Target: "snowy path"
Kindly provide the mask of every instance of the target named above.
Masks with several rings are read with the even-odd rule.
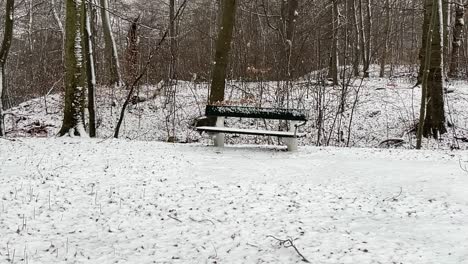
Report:
[[[459,158],[468,159],[468,152],[444,152],[359,149],[344,149],[303,147],[296,154],[255,146],[219,149],[198,145],[176,145],[152,142],[103,141],[63,139],[24,139],[14,142],[0,139],[0,264],[12,258],[15,263],[303,263],[294,249],[281,247],[270,235],[283,239],[292,238],[299,251],[312,263],[468,263],[468,175],[459,168]]]

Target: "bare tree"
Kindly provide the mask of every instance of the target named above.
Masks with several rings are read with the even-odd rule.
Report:
[[[441,0],[425,0],[425,9],[423,29],[424,54],[421,60],[423,72],[422,79],[422,90],[420,118],[417,135],[417,149],[421,148],[421,142],[422,136],[427,137],[430,135],[437,139],[442,134],[446,132],[443,93],[443,37],[442,4]]]
[[[119,86],[122,85],[122,80],[120,71],[120,67],[119,60],[116,43],[112,31],[109,15],[109,7],[108,0],[100,0],[102,24],[103,28],[105,44],[105,48],[107,63],[109,70],[109,85],[115,85]]]
[[[221,23],[219,27],[219,31],[217,40],[216,45],[216,51],[211,86],[209,102],[214,103],[219,102],[224,100],[225,85],[226,71],[227,68],[229,55],[231,47],[232,35],[235,22],[236,6],[236,0],[223,0],[222,19]]]
[[[91,1],[83,5],[85,9],[83,13],[83,22],[84,27],[83,34],[83,45],[85,57],[86,79],[88,95],[88,105],[89,125],[88,123],[90,137],[96,137],[96,122],[95,99],[96,75],[95,70],[94,47],[93,43],[94,37],[91,25],[91,20],[93,12],[94,7]]]
[[[81,0],[66,0],[66,7],[65,40],[65,101],[63,123],[58,135],[62,136],[66,135],[73,136],[87,136],[84,125],[85,90],[86,74],[84,63],[82,32],[84,27],[82,18],[84,14],[85,7],[85,2]]]
[[[465,21],[464,22],[465,8],[461,0],[459,0],[455,6],[455,20],[453,28],[452,52],[451,55],[450,66],[448,74],[451,77],[460,77],[460,50],[462,46],[462,38]]]
[[[14,0],[6,0],[5,17],[5,27],[3,40],[2,45],[0,51],[0,136],[5,136],[4,119],[3,108],[4,108],[3,104],[5,92],[7,88],[6,79],[6,64],[13,37],[14,10],[14,6],[15,2]]]

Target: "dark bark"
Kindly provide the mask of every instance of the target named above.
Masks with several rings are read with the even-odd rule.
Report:
[[[235,22],[236,4],[236,0],[223,0],[222,18],[222,22],[220,26],[217,40],[216,45],[215,60],[215,64],[213,69],[213,73],[211,85],[210,96],[209,100],[210,104],[223,101],[224,99],[225,86],[226,72],[228,64],[228,60],[231,47],[232,35]]]
[[[434,16],[434,22],[435,21],[433,30],[427,30],[427,34],[432,32],[432,40],[429,47],[431,53],[429,65],[429,69],[427,79],[427,110],[425,118],[423,136],[427,137],[431,136],[438,140],[440,135],[447,132],[445,121],[444,98],[443,87],[444,83],[443,68],[443,27],[442,17],[441,0],[426,0],[426,10],[437,10],[436,14],[429,14],[428,17]],[[433,5],[437,5],[437,8],[433,8]]]
[[[83,44],[84,49],[86,74],[88,97],[88,103],[89,125],[88,123],[90,137],[96,137],[96,124],[95,101],[95,89],[96,83],[94,53],[94,37],[91,26],[91,22],[93,10],[93,6],[90,2],[82,6],[87,9],[83,13]]]
[[[339,19],[339,15],[338,4],[337,0],[333,0],[333,2],[331,6],[332,30],[332,40],[330,52],[330,61],[328,77],[332,80],[334,85],[338,85],[338,37]]]
[[[177,63],[177,46],[175,20],[175,0],[170,0],[169,11],[169,25],[170,47],[170,52],[171,54],[169,79],[176,79],[177,77],[177,71],[176,67]]]
[[[7,0],[6,3],[5,16],[5,20],[4,35],[0,52],[0,113],[0,137],[5,135],[4,120],[3,107],[4,109],[3,103],[6,92],[7,87],[6,80],[6,63],[11,45],[13,37],[13,30],[14,6],[15,0]]]
[[[452,51],[451,55],[450,68],[448,73],[449,77],[455,78],[460,77],[460,52],[462,44],[463,31],[464,25],[464,19],[465,9],[463,5],[459,4],[455,8],[455,21],[453,29]]]

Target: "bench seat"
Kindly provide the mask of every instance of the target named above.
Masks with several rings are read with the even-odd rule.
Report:
[[[287,146],[289,151],[293,151],[297,150],[297,138],[305,137],[306,133],[299,133],[297,129],[307,123],[308,115],[306,110],[278,108],[251,107],[245,106],[229,106],[207,105],[205,110],[206,124],[200,126],[196,126],[197,131],[206,132],[212,137],[215,146],[220,147],[224,147],[224,134],[239,134],[261,136],[270,136],[279,137]],[[228,117],[264,119],[272,119],[289,121],[289,126],[292,131],[280,131],[262,130],[227,127],[224,126],[224,120]]]
[[[290,138],[304,137],[307,135],[304,133],[296,133],[295,135],[294,131],[277,131],[261,130],[249,129],[245,129],[226,127],[201,126],[196,128],[197,130],[207,132],[216,133],[220,133],[243,134],[247,135],[270,136],[275,136],[279,137]]]

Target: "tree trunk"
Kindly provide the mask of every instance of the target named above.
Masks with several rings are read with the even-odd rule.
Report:
[[[369,72],[371,61],[372,40],[372,32],[371,34],[372,28],[372,19],[373,21],[372,15],[372,11],[371,0],[367,0],[366,7],[366,25],[365,29],[366,33],[365,50],[366,48],[365,55],[364,63],[363,67],[364,77],[369,77]]]
[[[220,26],[217,40],[216,45],[215,59],[213,71],[209,101],[210,104],[213,104],[217,102],[222,102],[224,99],[225,87],[226,71],[228,63],[228,59],[231,47],[232,35],[235,22],[236,4],[236,0],[224,0],[222,12],[222,22]]]
[[[177,78],[176,70],[177,56],[177,44],[176,37],[175,16],[175,0],[170,0],[169,11],[169,26],[170,48],[170,52],[171,54],[169,79],[173,80]]]
[[[356,0],[349,0],[351,1],[352,16],[355,34],[354,44],[353,65],[353,71],[355,76],[358,76],[360,71],[359,66],[360,68],[361,58],[361,52],[360,48],[361,44],[361,38],[359,22],[358,16],[358,12]]]
[[[332,43],[330,51],[330,62],[328,78],[332,80],[334,85],[338,85],[338,29],[340,25],[339,24],[339,13],[337,0],[333,0],[332,7],[331,5],[332,31]]]
[[[287,7],[287,11],[286,34],[286,58],[287,72],[286,72],[288,79],[292,79],[293,75],[294,69],[292,69],[291,61],[293,49],[294,38],[296,25],[296,21],[298,16],[298,0],[289,0],[288,3]]]
[[[95,101],[95,95],[96,77],[95,72],[94,49],[93,41],[94,37],[93,32],[91,26],[91,21],[93,9],[92,1],[87,3],[83,4],[86,9],[83,13],[83,22],[84,28],[83,33],[84,43],[84,52],[86,59],[86,73],[87,85],[88,97],[89,133],[89,137],[96,137],[96,124]]]
[[[429,14],[434,16],[434,25],[433,29],[428,31],[428,34],[432,34],[432,40],[430,44],[426,43],[427,46],[431,51],[429,66],[429,70],[427,78],[427,113],[425,117],[424,128],[424,132],[423,134],[425,137],[432,136],[436,139],[438,139],[440,135],[447,132],[445,125],[445,116],[443,92],[444,81],[443,76],[443,29],[442,0],[426,0],[426,11],[434,10],[436,14]]]
[[[449,59],[450,45],[450,40],[451,30],[449,30],[451,22],[451,4],[449,0],[443,0],[442,3],[442,18],[443,23],[442,27],[443,41],[443,61],[445,62],[449,62],[448,57]],[[447,65],[443,65],[443,69],[444,73],[448,70],[446,66]]]
[[[391,24],[392,22],[390,12],[390,5],[389,1],[391,0],[386,0],[385,6],[386,20],[385,33],[384,48],[382,53],[380,69],[380,74],[378,75],[382,78],[383,78],[385,74],[385,68],[387,63],[387,59],[389,50],[389,45],[391,29]]]
[[[84,2],[80,0],[66,0],[65,45],[65,97],[64,116],[62,126],[59,132],[59,136],[69,135],[70,136],[87,136],[84,126],[85,84],[86,75],[83,58],[82,23],[82,18],[84,10]]]
[[[4,35],[2,45],[0,51],[0,136],[5,136],[4,117],[3,111],[4,106],[3,105],[4,95],[7,88],[5,70],[7,60],[13,37],[13,32],[14,6],[15,0],[6,0],[5,18],[5,22]]]
[[[460,51],[462,43],[462,39],[464,24],[465,24],[464,19],[465,9],[463,5],[461,0],[455,5],[455,23],[453,29],[452,51],[451,55],[450,68],[448,73],[449,77],[455,78],[460,77]]]
[[[424,65],[421,65],[422,72],[421,81],[422,85],[422,89],[419,120],[417,132],[417,140],[416,149],[421,149],[422,145],[422,140],[424,133],[425,121],[427,113],[428,101],[428,79],[431,65],[430,65],[432,53],[431,47],[434,40],[434,35],[433,33],[436,25],[437,15],[436,17],[437,10],[437,6],[433,5],[431,9],[425,4],[426,11],[424,17],[423,32],[426,32],[425,37],[427,38],[422,40],[425,44],[424,59]],[[433,0],[426,0],[431,1]]]
[[[109,72],[109,85],[115,85],[119,86],[122,85],[122,80],[120,72],[120,67],[117,50],[111,27],[108,9],[109,9],[108,0],[100,0],[101,10],[101,14],[105,45],[105,51],[108,64]]]

